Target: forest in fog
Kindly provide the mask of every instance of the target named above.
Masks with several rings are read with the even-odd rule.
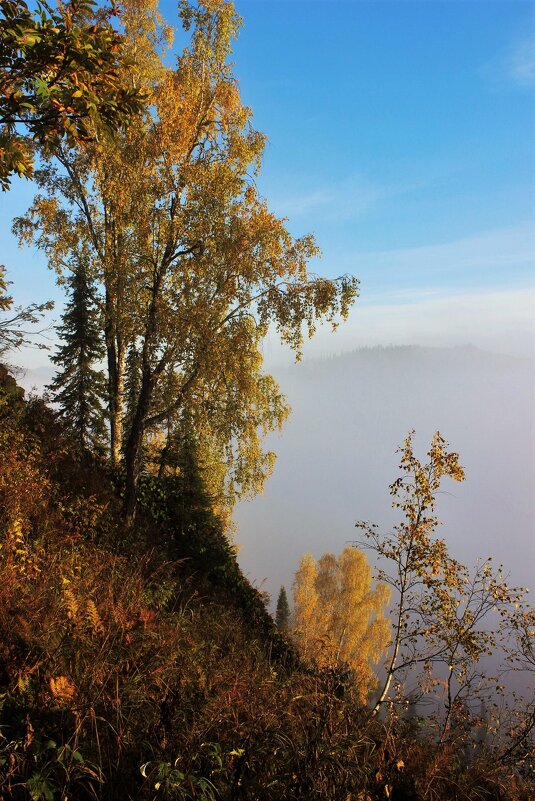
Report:
[[[288,214],[268,190],[272,152],[249,104],[235,60],[243,20],[231,0],[179,0],[177,7],[154,0],[69,0],[55,3],[0,0],[0,186],[10,228],[0,221],[7,256],[14,241],[28,259],[26,274],[0,264],[0,801],[531,801],[535,788],[535,613],[528,590],[533,568],[534,384],[531,361],[474,347],[363,347],[321,359],[304,358],[309,340],[343,327],[369,300],[370,273],[356,274],[322,262],[316,235],[298,229],[303,214],[361,234],[360,216],[398,197],[398,237],[419,218],[420,190],[439,199],[436,168],[400,181],[433,139],[413,119],[387,147],[377,132],[393,128],[361,84],[362,122],[378,164],[398,152],[398,176],[389,187],[357,178],[292,196],[290,170],[308,148],[305,129],[284,168]],[[338,37],[391,30],[370,5],[285,3],[247,6],[257,24],[256,58],[284,42],[290,63],[281,81],[274,56],[257,92],[298,90],[316,108],[309,127],[339,139],[298,67],[315,37],[331,47],[333,61],[360,49],[338,47]],[[413,261],[397,301],[452,293],[437,283],[447,258],[465,248],[465,268],[480,271],[489,236],[459,235],[460,218],[448,220],[456,246],[391,247],[390,253]],[[503,267],[520,293],[529,249],[518,224],[489,237],[501,245],[478,291],[496,299],[491,279]],[[413,87],[411,76],[389,66],[390,50],[370,45],[369,75],[388,92],[390,75]],[[521,47],[505,72],[517,89],[532,78]],[[399,290],[400,270],[380,275],[374,291]],[[418,128],[423,138],[410,160],[396,149]],[[283,368],[268,356],[272,340],[296,363]],[[416,6],[391,4],[410,33]],[[277,37],[266,37],[261,19],[276,7]],[[302,5],[303,31],[288,42],[288,26]],[[421,254],[435,256],[435,273],[417,270]],[[305,167],[320,179],[325,160],[316,154]],[[383,241],[396,235],[393,227],[375,226]],[[287,112],[282,127],[290,133],[298,115]],[[517,319],[510,305],[501,327]],[[397,88],[391,101],[402,122]],[[522,310],[515,336],[527,325]]]

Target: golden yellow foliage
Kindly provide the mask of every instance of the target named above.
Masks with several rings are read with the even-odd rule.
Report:
[[[56,677],[50,677],[49,684],[50,691],[54,697],[60,701],[69,701],[75,696],[75,687],[72,681],[67,676],[61,675]]]
[[[102,631],[104,627],[100,616],[96,607],[95,603],[92,599],[88,599],[86,603],[86,611],[87,619],[93,631],[93,632],[97,633]]]
[[[130,517],[136,504],[135,488],[144,461],[147,438],[152,436],[152,451],[157,443],[154,431],[172,428],[187,409],[197,431],[201,430],[226,470],[226,496],[245,496],[259,492],[273,465],[274,454],[263,452],[263,436],[283,423],[289,410],[275,380],[262,372],[262,341],[270,327],[299,354],[305,335],[312,335],[319,320],[334,324],[346,315],[359,290],[357,280],[347,275],[333,281],[310,274],[306,265],[319,252],[312,235],[295,239],[259,193],[254,178],[260,166],[266,137],[253,128],[251,109],[244,105],[228,59],[240,22],[232,3],[221,0],[180,3],[180,16],[191,40],[171,70],[161,58],[168,36],[152,0],[126,0],[123,12],[127,48],[135,60],[129,79],[149,86],[150,105],[143,119],[112,141],[102,138],[81,151],[75,148],[61,152],[62,171],[42,171],[43,195],[37,197],[26,217],[15,222],[21,240],[35,240],[61,275],[75,252],[85,251],[102,289],[102,313],[109,371],[110,446],[114,464],[124,455],[126,464],[126,505]],[[126,354],[128,347],[136,347],[141,356],[140,388],[128,419],[123,416]]]
[[[338,558],[332,553],[325,553],[318,562],[309,554],[303,557],[296,575],[293,591],[295,608],[293,621],[295,638],[304,656],[322,666],[333,666],[347,664],[354,672],[356,683],[363,702],[376,680],[371,665],[378,662],[388,645],[390,638],[390,625],[384,611],[390,597],[389,588],[384,584],[373,585],[371,568],[364,553],[348,546]]]
[[[65,605],[67,612],[67,617],[73,620],[76,618],[78,610],[78,602],[76,598],[72,589],[68,587],[63,591]]]

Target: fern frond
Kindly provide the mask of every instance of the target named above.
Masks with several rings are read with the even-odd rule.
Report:
[[[95,604],[93,600],[89,599],[86,603],[86,613],[87,619],[94,633],[98,633],[102,631],[104,627],[102,621]]]
[[[77,615],[78,611],[78,603],[76,598],[72,590],[68,587],[64,589],[64,597],[65,603],[67,610],[67,615],[69,619],[75,619]]]

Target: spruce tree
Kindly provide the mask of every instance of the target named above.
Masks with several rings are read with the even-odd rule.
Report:
[[[140,353],[135,343],[128,348],[126,359],[124,397],[124,415],[123,422],[124,430],[128,431],[132,424],[141,389],[142,373],[141,375],[142,359]],[[123,451],[126,444],[124,441],[123,446]]]
[[[197,438],[188,415],[184,413],[181,423],[182,424],[168,441],[166,463],[178,472],[176,483],[180,500],[177,521],[183,534],[194,528],[201,531],[215,521],[216,517],[214,513],[214,500],[211,496],[206,483],[203,467],[200,458]]]
[[[279,630],[283,630],[288,629],[290,618],[290,610],[286,591],[284,585],[281,586],[277,602],[276,611],[276,625]]]
[[[104,374],[93,366],[105,355],[98,324],[95,294],[85,261],[80,258],[67,281],[69,299],[57,330],[63,342],[51,360],[60,368],[49,387],[52,392],[53,398],[60,406],[60,415],[74,435],[81,451],[88,449],[102,450],[106,438],[105,415],[103,405],[106,389]]]

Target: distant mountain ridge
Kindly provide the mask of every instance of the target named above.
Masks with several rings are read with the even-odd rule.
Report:
[[[16,376],[18,384],[24,388],[26,392],[35,392],[40,395],[45,391],[46,387],[51,381],[55,373],[55,368],[51,365],[44,365],[33,368],[13,368],[12,372]]]
[[[316,555],[328,549],[338,552],[355,537],[354,522],[358,519],[374,520],[390,527],[396,519],[390,507],[388,486],[397,474],[398,457],[395,452],[409,430],[415,429],[417,450],[423,455],[433,433],[438,429],[459,453],[467,471],[467,482],[444,493],[440,509],[445,525],[439,534],[447,538],[455,555],[469,563],[489,554],[504,563],[518,583],[530,582],[535,555],[535,369],[530,359],[493,353],[470,346],[447,348],[413,346],[364,348],[334,356],[308,360],[273,371],[292,407],[292,414],[281,436],[273,436],[269,443],[278,456],[273,477],[268,481],[264,496],[237,508],[242,565],[257,581],[269,576],[268,590],[276,592],[280,583],[290,584],[300,555],[309,549]]]

